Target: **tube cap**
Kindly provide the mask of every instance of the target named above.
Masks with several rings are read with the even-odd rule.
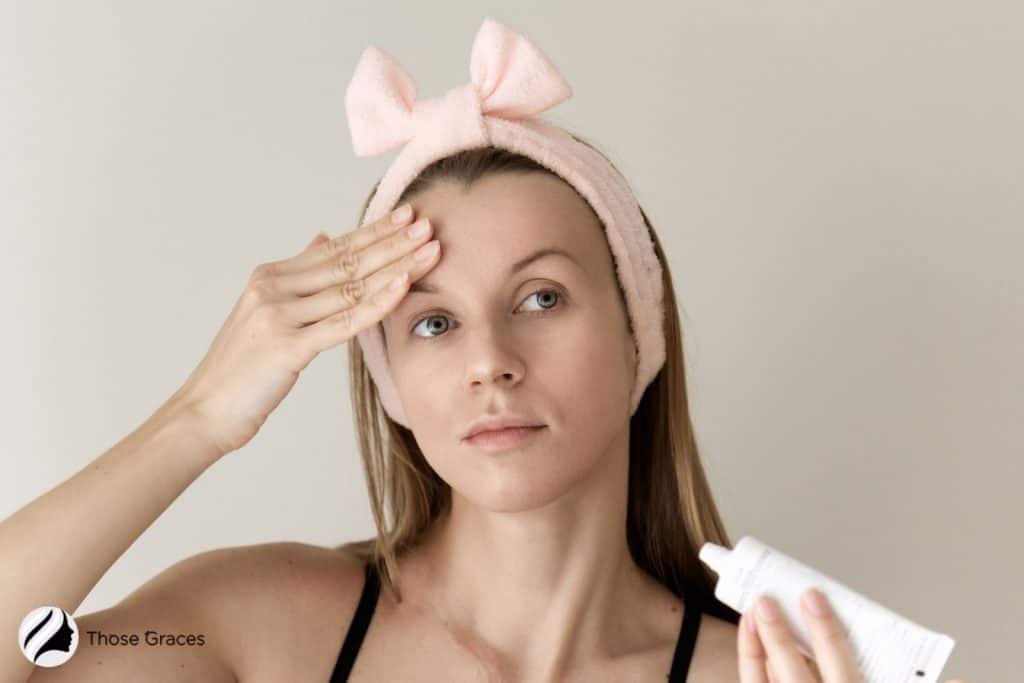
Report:
[[[722,573],[721,569],[729,556],[731,551],[724,547],[713,543],[708,542],[704,544],[699,552],[699,559],[707,565],[719,575]]]

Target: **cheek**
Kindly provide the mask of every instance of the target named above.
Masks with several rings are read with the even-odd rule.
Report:
[[[584,411],[574,418],[582,423],[594,423],[604,420],[617,420],[620,413],[628,416],[628,406],[620,405],[628,402],[633,382],[633,342],[627,331],[624,335],[614,322],[606,319],[581,320],[582,324],[568,328],[560,335],[552,339],[545,356],[545,382],[559,399],[560,406],[566,410]]]

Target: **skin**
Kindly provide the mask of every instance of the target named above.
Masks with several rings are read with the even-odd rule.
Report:
[[[517,679],[555,680],[583,666],[648,647],[653,639],[675,641],[681,615],[671,593],[639,568],[629,555],[625,533],[629,428],[629,397],[637,364],[625,310],[619,298],[611,254],[597,218],[569,186],[543,174],[503,175],[484,179],[467,192],[455,183],[443,183],[412,199],[416,215],[428,217],[442,246],[441,261],[421,280],[439,287],[441,294],[410,292],[383,322],[392,372],[411,428],[429,463],[452,488],[453,510],[403,562],[410,592],[498,670]],[[508,411],[526,415],[548,426],[514,450],[490,453],[460,440],[469,422],[484,413]],[[544,257],[515,275],[506,275],[511,264],[541,246],[558,246],[573,254],[580,266],[558,256]]]

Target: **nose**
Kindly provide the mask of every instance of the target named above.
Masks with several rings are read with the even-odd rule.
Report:
[[[519,383],[525,375],[525,365],[521,356],[513,352],[494,336],[480,342],[472,349],[467,351],[467,383],[471,389],[478,389],[482,385],[492,384],[503,387],[509,387]]]
[[[502,384],[510,385],[516,383],[516,375],[512,372],[506,371],[500,373],[492,379],[493,383],[501,385]],[[474,380],[474,384],[486,383],[486,379],[480,379],[478,380]]]

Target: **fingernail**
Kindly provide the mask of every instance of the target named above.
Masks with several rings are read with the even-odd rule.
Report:
[[[778,616],[778,611],[771,599],[767,597],[761,597],[757,606],[757,615],[760,620],[764,622],[773,622]]]
[[[811,589],[805,594],[804,601],[806,606],[813,615],[820,616],[824,616],[828,614],[828,605],[823,595],[817,589]]]
[[[410,218],[412,213],[412,208],[410,204],[406,203],[394,211],[391,218],[393,225],[398,226],[402,224]]]
[[[407,230],[407,234],[410,239],[416,239],[426,234],[429,228],[426,219],[424,219],[415,223]]]
[[[427,243],[418,248],[414,253],[415,259],[419,261],[426,261],[434,257],[440,248],[439,241],[435,240]]]

